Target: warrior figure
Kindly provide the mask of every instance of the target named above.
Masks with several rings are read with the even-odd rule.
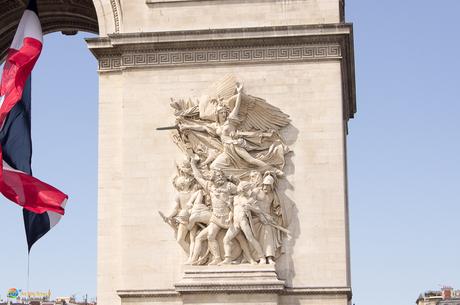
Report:
[[[205,180],[197,167],[195,159],[191,157],[191,165],[194,177],[207,193],[208,192],[211,198],[212,214],[209,225],[199,233],[195,240],[195,248],[192,255],[192,264],[197,262],[198,257],[202,250],[202,244],[205,239],[207,239],[209,248],[213,258],[209,264],[218,264],[222,261],[220,254],[219,245],[216,239],[217,235],[221,229],[227,229],[230,225],[232,217],[231,211],[232,201],[232,197],[236,192],[236,186],[227,180],[224,174],[220,171],[216,170],[212,170],[212,180],[210,181]]]
[[[193,189],[193,180],[183,175],[178,174],[173,180],[173,184],[178,192],[175,197],[173,211],[166,217],[164,217],[164,221],[168,223],[173,227],[177,228],[176,236],[176,240],[186,253],[189,253],[189,243],[187,243],[186,238],[188,232],[188,228],[187,228],[190,216],[189,211],[190,206],[189,202],[196,194]]]
[[[279,249],[281,246],[281,236],[282,232],[287,232],[287,230],[282,227],[282,212],[279,200],[278,199],[274,192],[274,184],[275,180],[272,175],[266,174],[263,180],[262,187],[256,188],[254,191],[257,202],[257,209],[259,210],[257,214],[258,218],[254,224],[255,233],[262,248],[264,255],[267,259],[267,264],[275,264],[274,260],[279,254]]]
[[[243,181],[238,184],[237,191],[238,195],[234,197],[234,210],[233,223],[228,230],[224,238],[225,259],[222,264],[231,264],[231,258],[232,240],[242,231],[248,241],[256,251],[256,254],[260,264],[265,264],[265,257],[262,251],[262,249],[259,243],[256,239],[251,228],[249,219],[251,218],[251,206],[256,202],[254,198],[251,197],[252,193],[252,183]]]

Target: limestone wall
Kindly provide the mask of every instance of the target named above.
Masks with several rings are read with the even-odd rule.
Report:
[[[346,304],[350,295],[350,288],[346,184],[346,123],[355,111],[352,27],[341,23],[340,0],[225,0],[191,1],[115,0],[98,2],[98,17],[105,17],[103,34],[115,32],[119,34],[88,40],[91,50],[99,60],[100,84],[98,253],[98,302],[103,305],[121,304],[120,289],[133,296],[125,303],[136,304],[153,304],[157,302],[182,303],[173,292],[174,284],[181,279],[185,255],[175,240],[172,230],[158,215],[158,210],[168,213],[171,209],[174,192],[171,180],[175,171],[175,160],[183,156],[166,131],[156,131],[156,127],[174,125],[174,115],[169,103],[171,97],[199,96],[206,87],[225,75],[233,74],[244,84],[246,93],[263,98],[291,116],[292,122],[282,133],[293,152],[287,156],[286,177],[281,183],[281,198],[288,208],[289,228],[293,235],[286,252],[277,262],[277,275],[286,281],[286,292],[278,298],[278,304]],[[150,290],[161,291],[150,300],[144,295]],[[198,302],[191,296],[187,302]]]
[[[252,0],[248,1],[234,0],[210,0],[206,1],[188,0],[177,1],[163,0],[140,0],[136,1],[122,0],[121,4],[123,15],[122,33],[139,32],[181,30],[240,27],[243,25],[249,27],[285,25],[336,23],[340,22],[339,0]]]
[[[292,122],[283,133],[293,152],[289,155],[286,170],[286,180],[282,184],[282,200],[289,206],[290,230],[295,233],[287,253],[278,261],[278,275],[287,281],[288,287],[348,287],[346,220],[344,128],[342,116],[341,66],[339,60],[318,63],[266,64],[216,67],[212,66],[180,68],[126,70],[121,75],[101,74],[101,82],[115,87],[113,91],[101,94],[101,124],[100,157],[105,161],[100,164],[99,257],[99,301],[104,304],[106,295],[113,300],[113,291],[119,289],[171,289],[181,276],[181,265],[186,258],[169,228],[157,214],[158,209],[167,212],[172,208],[173,190],[171,179],[175,170],[175,159],[182,156],[171,139],[169,132],[155,131],[155,127],[172,125],[174,117],[168,103],[170,97],[198,95],[211,83],[229,73],[236,75],[245,85],[245,90],[256,96],[262,97],[291,116]]]

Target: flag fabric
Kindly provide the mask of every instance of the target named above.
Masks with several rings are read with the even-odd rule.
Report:
[[[20,99],[22,95],[23,88],[41,52],[43,44],[43,37],[40,22],[36,10],[36,2],[31,0],[28,7],[25,11],[20,21],[11,46],[8,51],[4,67],[0,89],[0,122],[2,125],[9,112]]]
[[[7,56],[2,77],[0,91],[0,144],[0,155],[1,159],[0,166],[0,192],[7,198],[23,207],[23,214],[29,251],[34,243],[55,225],[64,213],[64,208],[68,196],[55,188],[33,177],[31,169],[32,146],[31,139],[31,119],[30,115],[31,103],[31,87],[30,74],[40,54],[42,47],[42,32],[34,0],[30,0],[28,6],[21,19],[11,47]]]

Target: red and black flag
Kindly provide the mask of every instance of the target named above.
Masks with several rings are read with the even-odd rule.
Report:
[[[28,6],[21,19],[10,49],[7,54],[1,81],[0,94],[0,155],[1,159],[0,168],[0,192],[7,198],[23,207],[23,212],[29,251],[34,243],[51,229],[57,223],[64,213],[64,208],[68,197],[64,193],[32,176],[31,163],[32,152],[31,131],[31,72],[41,52],[43,44],[43,35],[37,11],[36,0],[30,0]]]

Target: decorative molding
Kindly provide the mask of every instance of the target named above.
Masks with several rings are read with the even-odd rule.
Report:
[[[352,289],[349,287],[293,287],[291,288],[276,289],[276,291],[270,290],[269,293],[275,293],[279,295],[306,295],[310,296],[327,295],[335,296],[342,295],[346,296],[349,301],[352,297]],[[121,299],[140,298],[180,298],[183,293],[191,294],[192,290],[189,291],[179,292],[175,289],[146,289],[142,290],[118,290],[117,293]],[[199,293],[246,293],[250,292],[255,293],[260,293],[264,291],[260,290],[238,290],[226,291],[222,290],[206,291],[201,290],[194,292]]]
[[[353,117],[356,110],[355,95],[353,31],[352,24],[340,24],[310,25],[217,29],[161,32],[110,34],[106,37],[93,38],[87,39],[88,46],[99,62],[99,72],[104,73],[126,69],[147,68],[158,68],[180,66],[277,63],[288,62],[336,60],[341,61],[342,67],[344,106],[344,121]]]
[[[227,63],[281,61],[329,59],[340,59],[345,42],[344,37],[350,34],[350,28],[346,25],[324,25],[320,26],[290,26],[226,29],[218,29],[168,32],[136,33],[110,34],[106,37],[86,39],[93,54],[100,60],[100,71],[104,72],[124,68],[179,65],[186,64]]]
[[[117,294],[123,299],[124,298],[144,298],[148,297],[155,298],[175,297],[179,297],[180,295],[178,292],[173,289],[153,289],[151,290],[117,290]]]
[[[146,3],[149,4],[154,4],[171,3],[186,2],[190,2],[203,1],[201,0],[146,0]]]
[[[114,17],[115,33],[119,33],[120,31],[120,23],[121,13],[121,9],[120,5],[119,0],[110,0],[112,11]]]
[[[176,290],[182,294],[187,293],[193,294],[198,293],[227,293],[248,293],[246,292],[255,293],[276,293],[281,292],[284,288],[276,284],[270,285],[266,284],[262,285],[233,285],[223,284],[221,285],[200,285],[180,286],[176,286]]]
[[[145,0],[146,4],[153,7],[158,6],[181,6],[194,5],[201,2],[205,2],[207,4],[218,4],[224,2],[232,1],[234,3],[247,2],[247,0]],[[250,0],[250,2],[276,2],[276,0]]]
[[[283,295],[346,295],[349,301],[352,297],[352,291],[351,287],[293,287],[291,288],[286,288],[280,293]]]
[[[216,48],[188,50],[144,50],[141,52],[134,51],[117,56],[110,55],[101,57],[99,63],[99,68],[101,72],[124,68],[141,67],[186,65],[201,64],[219,64],[252,63],[283,61],[296,61],[307,60],[330,59],[341,59],[341,47],[338,45],[284,45],[261,47],[252,47],[248,46],[222,49]]]
[[[183,278],[175,284],[175,290],[181,294],[208,293],[263,293],[278,293],[283,290],[285,286],[285,282],[277,278],[275,267],[272,265],[247,265],[244,264],[240,265],[206,266],[185,266]]]

